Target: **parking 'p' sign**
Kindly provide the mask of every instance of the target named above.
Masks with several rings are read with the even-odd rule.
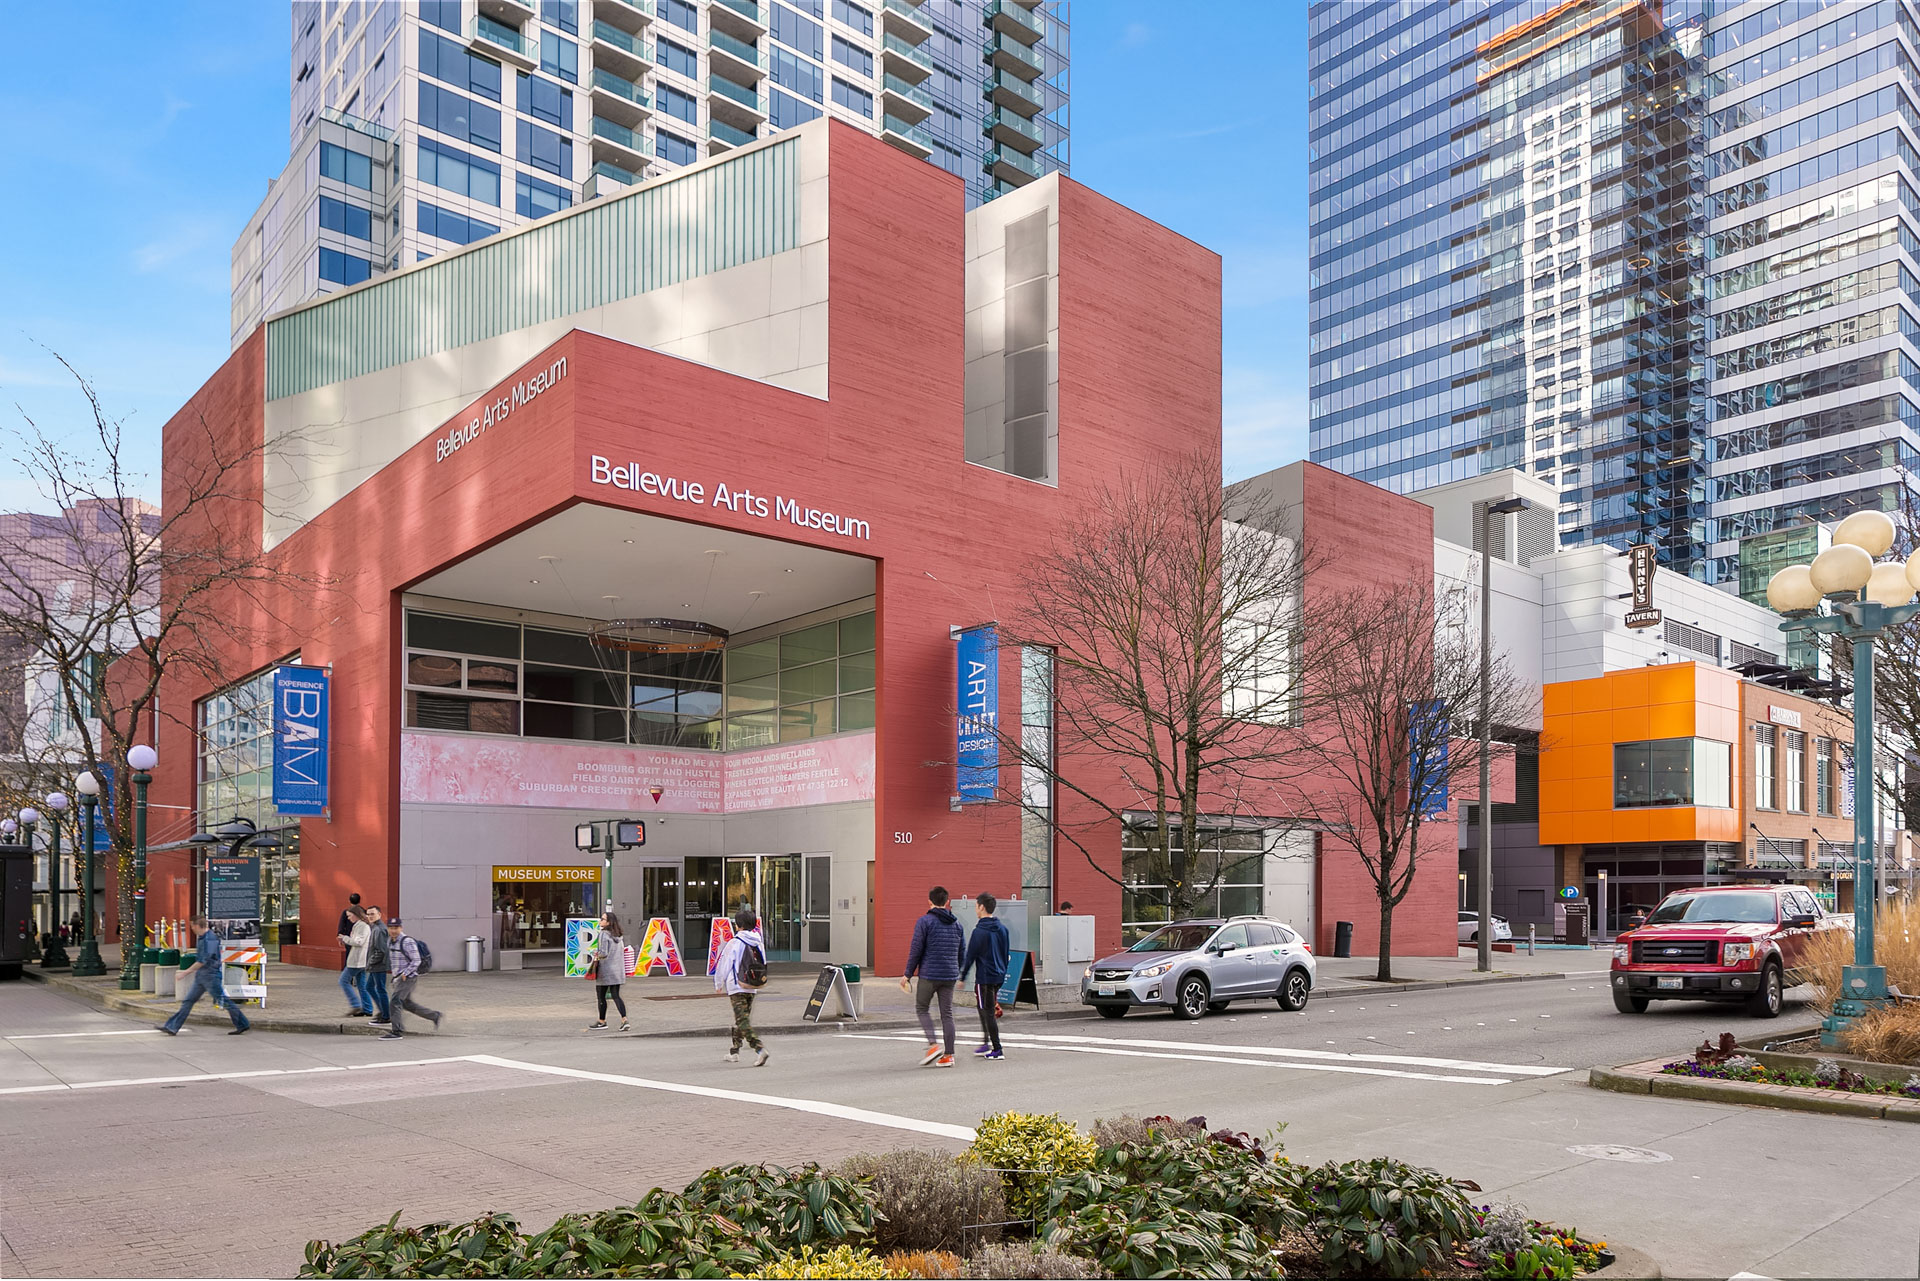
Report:
[[[1562,888],[1559,892],[1559,896],[1564,900],[1573,900],[1578,898],[1580,893],[1579,889],[1571,884]]]

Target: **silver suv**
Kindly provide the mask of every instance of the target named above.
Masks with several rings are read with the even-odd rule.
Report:
[[[1182,1018],[1195,1019],[1225,1009],[1233,999],[1256,998],[1275,999],[1283,1010],[1298,1011],[1306,1004],[1317,973],[1310,945],[1287,924],[1258,916],[1240,916],[1227,919],[1196,919],[1171,923],[1144,937],[1123,952],[1095,961],[1082,980],[1081,1003],[1095,1007],[1103,1017],[1120,1018],[1136,1006],[1167,1006]]]

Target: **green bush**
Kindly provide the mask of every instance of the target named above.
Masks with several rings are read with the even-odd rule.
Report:
[[[863,1182],[873,1190],[876,1216],[873,1234],[877,1251],[946,1251],[964,1253],[982,1243],[999,1239],[1002,1224],[1009,1218],[999,1175],[974,1161],[956,1158],[941,1151],[899,1150],[880,1154],[859,1154],[843,1162],[836,1172],[848,1179]]]
[[[1099,1168],[1121,1175],[1128,1183],[1160,1185],[1170,1201],[1193,1210],[1224,1214],[1246,1223],[1272,1240],[1303,1228],[1306,1218],[1298,1207],[1299,1191],[1297,1168],[1266,1154],[1258,1145],[1246,1146],[1203,1133],[1179,1138],[1159,1138],[1101,1150]]]
[[[1049,1182],[1055,1176],[1091,1169],[1098,1150],[1093,1141],[1056,1114],[1025,1114],[1012,1112],[984,1117],[976,1128],[976,1138],[966,1154],[984,1167],[998,1172],[1005,1190],[1007,1207],[1013,1217],[1028,1219],[1036,1217],[1044,1206]]]
[[[1113,1275],[1125,1277],[1268,1277],[1282,1274],[1273,1239],[1228,1214],[1192,1204],[1181,1189],[1154,1182],[1129,1183],[1118,1172],[1088,1171],[1055,1179],[1049,1188],[1049,1207],[1038,1236],[1048,1247],[1093,1260]]]
[[[1207,1133],[1203,1116],[1181,1121],[1168,1116],[1141,1118],[1130,1115],[1095,1120],[1092,1135],[1097,1147],[1111,1148],[1144,1143],[1156,1138],[1175,1138],[1190,1137]]]
[[[735,1272],[732,1277],[766,1278],[770,1281],[798,1281],[817,1278],[880,1279],[889,1278],[891,1274],[883,1261],[869,1251],[842,1244],[825,1250],[803,1245],[797,1250],[776,1255],[756,1269],[747,1273]]]
[[[737,1223],[690,1204],[685,1196],[655,1188],[632,1207],[618,1207],[599,1213],[566,1215],[522,1246],[499,1276],[584,1277],[614,1274],[635,1277],[726,1277],[737,1270],[756,1268],[768,1256],[772,1243],[744,1231]]]
[[[501,1268],[525,1240],[513,1218],[506,1215],[487,1215],[465,1224],[433,1222],[410,1228],[397,1227],[398,1211],[387,1222],[337,1245],[317,1240],[307,1244],[300,1278],[344,1278],[493,1277],[502,1275]]]
[[[1307,1233],[1315,1239],[1330,1275],[1407,1277],[1451,1265],[1455,1248],[1476,1233],[1475,1219],[1462,1189],[1436,1172],[1384,1157],[1371,1160],[1329,1164],[1299,1173],[1301,1200],[1309,1218]]]
[[[983,1246],[968,1262],[966,1277],[987,1281],[1091,1281],[1108,1275],[1089,1260],[1044,1247],[1036,1248],[1024,1242]]]
[[[868,1186],[809,1163],[795,1170],[769,1165],[740,1165],[711,1169],[688,1185],[684,1196],[689,1207],[703,1211],[751,1235],[763,1235],[791,1245],[810,1245],[818,1238],[865,1238],[874,1228],[874,1191]]]

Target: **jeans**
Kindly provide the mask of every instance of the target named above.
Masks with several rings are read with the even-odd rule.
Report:
[[[441,1017],[440,1013],[413,1002],[412,996],[418,981],[418,974],[411,976],[394,980],[390,998],[392,1029],[396,1034],[404,1034],[402,1014],[404,1010],[431,1021],[437,1026]]]
[[[368,990],[366,969],[358,967],[344,967],[341,972],[339,982],[341,989],[348,999],[351,1009],[356,1012],[370,1011],[375,1007]]]
[[[365,971],[367,986],[372,998],[371,1004],[377,1007],[376,1020],[384,1022],[390,1020],[390,1000],[388,992],[388,971]]]
[[[604,1022],[606,1017],[608,999],[610,995],[623,1020],[627,1018],[627,1012],[622,993],[622,985],[596,985],[596,993],[599,1021]]]
[[[982,1043],[990,1045],[996,1051],[1001,1049],[1000,1036],[995,1012],[1000,984],[978,983],[976,987],[976,998],[982,1033]]]
[[[944,1036],[944,1053],[950,1057],[954,1051],[956,1036],[953,1008],[954,981],[933,982],[923,978],[918,980],[915,999],[916,1014],[929,1044],[934,1044],[936,1039],[929,1007],[937,995],[940,1007],[942,1029]]]
[[[176,1033],[185,1022],[193,1007],[203,995],[211,995],[217,1005],[224,1006],[236,1030],[244,1032],[251,1026],[237,1004],[228,1001],[224,994],[222,978],[219,972],[202,969],[194,974],[191,986],[179,1008],[163,1025],[169,1030]]]

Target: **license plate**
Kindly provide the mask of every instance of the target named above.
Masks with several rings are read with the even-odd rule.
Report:
[[[1682,977],[1658,977],[1656,981],[1657,989],[1682,989],[1684,982]]]
[[[1110,985],[1103,985],[1096,989],[1097,994],[1101,996],[1112,996],[1117,994],[1117,987]]]

